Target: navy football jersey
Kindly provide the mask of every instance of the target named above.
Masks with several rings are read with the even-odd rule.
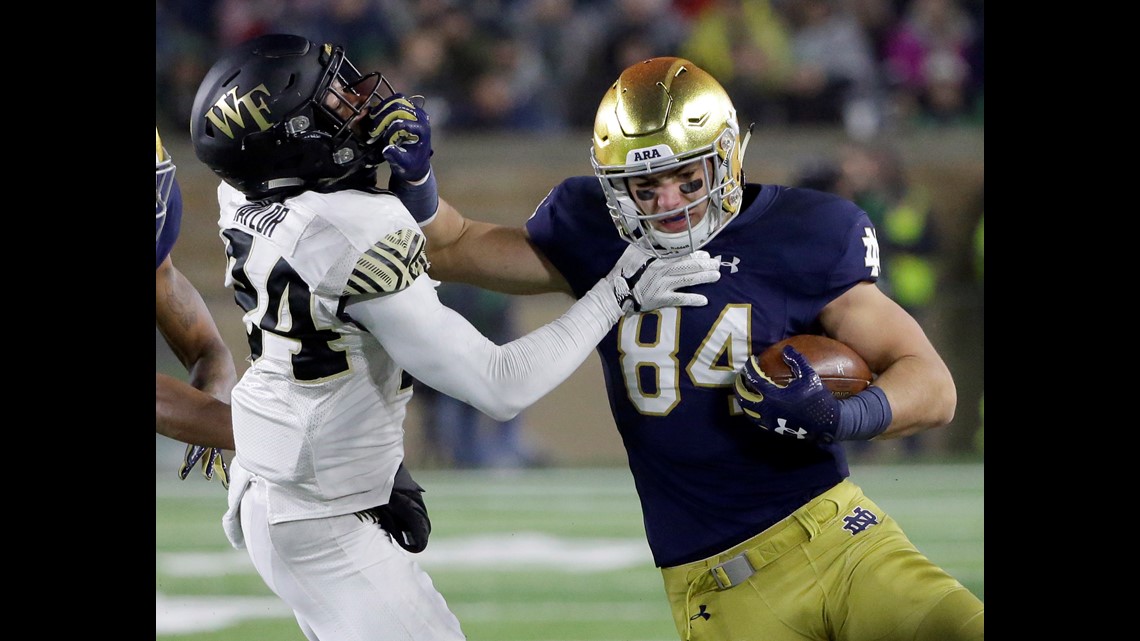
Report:
[[[167,203],[167,211],[163,228],[156,242],[156,270],[170,253],[179,235],[182,210],[182,197],[178,181],[174,179]]]
[[[747,184],[743,209],[704,249],[722,262],[720,281],[692,289],[708,297],[708,306],[670,308],[624,317],[598,346],[611,409],[625,447],[642,508],[648,542],[657,565],[667,567],[709,557],[761,532],[850,474],[841,445],[791,440],[759,428],[742,414],[733,394],[733,379],[749,356],[792,334],[821,333],[818,317],[823,307],[861,281],[876,281],[879,271],[875,229],[866,214],[851,202],[824,192],[779,186]],[[598,179],[587,175],[566,180],[550,192],[526,224],[529,236],[562,273],[579,298],[609,271],[627,246],[613,226]]]

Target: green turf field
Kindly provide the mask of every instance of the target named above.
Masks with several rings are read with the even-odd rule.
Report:
[[[426,498],[434,526],[430,546],[418,557],[460,620],[469,639],[479,641],[672,641],[676,639],[660,578],[644,541],[639,507],[627,469],[558,469],[507,473],[416,471],[416,480],[429,489]],[[226,497],[220,484],[192,476],[186,481],[176,481],[173,467],[156,478],[156,641],[305,641],[288,611],[263,585],[243,552],[230,549],[219,524]],[[984,464],[932,465],[853,465],[853,479],[903,526],[917,546],[984,599]]]

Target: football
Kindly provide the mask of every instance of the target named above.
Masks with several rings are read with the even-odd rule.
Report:
[[[844,343],[825,336],[804,334],[792,336],[772,345],[761,353],[758,359],[762,370],[777,384],[786,385],[792,378],[791,370],[782,358],[782,351],[785,346],[790,345],[806,358],[820,377],[825,386],[838,398],[842,399],[861,392],[871,383],[873,376],[870,368],[861,356]]]

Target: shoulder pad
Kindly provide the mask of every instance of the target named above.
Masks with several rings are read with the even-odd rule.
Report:
[[[416,278],[430,267],[425,251],[426,239],[418,230],[402,229],[390,233],[359,256],[343,291],[343,295],[358,295],[396,292],[407,288]]]

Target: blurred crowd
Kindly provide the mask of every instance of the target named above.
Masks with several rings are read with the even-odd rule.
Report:
[[[444,130],[522,130],[540,133],[591,127],[598,98],[622,70],[637,60],[660,55],[678,55],[689,58],[716,76],[732,95],[743,124],[842,126],[853,139],[867,139],[907,126],[982,125],[984,102],[984,0],[156,0],[156,91],[159,126],[171,131],[185,129],[197,84],[222,50],[249,38],[269,32],[289,32],[345,45],[350,59],[362,70],[381,70],[402,93],[425,95],[434,127]]]

